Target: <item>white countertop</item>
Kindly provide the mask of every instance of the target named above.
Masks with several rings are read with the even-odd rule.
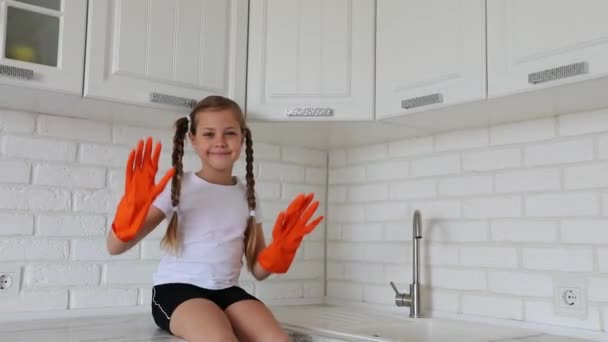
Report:
[[[535,342],[579,342],[584,340],[545,334],[536,331],[485,324],[434,318],[409,319],[405,315],[401,317],[384,312],[378,312],[370,310],[322,305],[272,307],[272,311],[286,329],[307,337],[296,339],[296,341],[326,342],[349,341],[398,341],[421,342],[425,341],[458,342],[488,342],[492,341]],[[8,342],[32,342],[36,341],[55,342],[75,341],[116,342],[142,342],[146,341],[165,342],[183,341],[164,332],[155,326],[149,313],[109,316],[9,322],[0,324],[0,340]]]
[[[532,330],[478,323],[436,318],[409,318],[405,313],[401,316],[394,314],[366,309],[320,305],[310,305],[293,307],[277,307],[272,310],[276,316],[288,329],[305,331],[314,331],[327,336],[344,338],[348,340],[381,341],[468,342],[513,341],[524,342],[573,342],[586,340],[545,334]]]

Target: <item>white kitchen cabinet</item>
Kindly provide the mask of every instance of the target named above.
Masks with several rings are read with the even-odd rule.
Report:
[[[166,107],[186,111],[197,101],[209,95],[228,96],[244,106],[245,92],[248,0],[95,0],[89,2],[86,74],[84,93],[85,97],[157,108]]]
[[[250,0],[250,12],[247,99],[247,110],[249,119],[268,121],[302,120],[357,121],[374,119],[374,82],[375,0]]]
[[[376,119],[383,119],[460,103],[485,99],[485,0],[380,0],[377,7],[376,103]]]
[[[488,96],[498,96],[544,88],[608,75],[608,24],[605,17],[608,12],[608,0],[533,0],[487,0],[488,27]]]
[[[39,89],[45,89],[67,94],[82,94],[82,85],[85,44],[86,12],[87,2],[80,0],[22,0],[18,1],[0,0],[0,69],[0,85]]]

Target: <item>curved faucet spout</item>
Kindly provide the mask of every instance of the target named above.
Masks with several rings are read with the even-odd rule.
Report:
[[[412,250],[413,254],[413,282],[409,285],[410,289],[409,293],[400,293],[395,285],[392,281],[390,283],[395,293],[395,302],[397,306],[410,306],[410,317],[416,318],[421,317],[420,312],[420,286],[418,282],[419,272],[419,240],[422,239],[421,228],[421,214],[419,210],[415,210],[413,217],[413,225],[412,230],[413,238],[412,240],[413,246]]]
[[[413,249],[413,283],[414,285],[418,284],[419,272],[419,241],[422,237],[421,232],[421,214],[419,210],[414,210],[413,220],[412,235]]]
[[[421,214],[419,210],[415,210],[413,218],[413,239],[418,239],[422,238],[421,231]]]

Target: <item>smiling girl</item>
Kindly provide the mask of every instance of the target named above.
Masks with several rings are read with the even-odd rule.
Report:
[[[161,244],[166,250],[154,275],[152,299],[152,312],[154,320],[159,327],[188,341],[289,341],[288,337],[265,304],[238,285],[244,255],[249,270],[257,280],[263,280],[273,273],[286,273],[304,236],[312,231],[324,217],[319,217],[308,223],[320,203],[313,201],[313,194],[297,196],[285,211],[280,213],[275,222],[272,244],[266,246],[260,222],[261,212],[256,200],[251,132],[245,123],[244,116],[238,105],[230,99],[218,96],[210,96],[200,101],[188,116],[177,120],[172,157],[173,167],[156,186],[154,182],[161,146],[158,142],[153,153],[151,137],[144,146],[143,140],[128,158],[125,194],[118,206],[107,244],[111,254],[123,253],[139,242],[166,218],[170,218],[169,226]],[[202,168],[196,172],[183,172],[182,161],[186,136],[201,160]],[[233,168],[244,145],[246,156],[246,185],[233,175]],[[171,187],[165,187],[171,178]]]

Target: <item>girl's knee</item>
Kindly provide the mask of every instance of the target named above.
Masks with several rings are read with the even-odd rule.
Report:
[[[175,335],[184,339],[188,342],[239,342],[233,330],[229,327],[225,327],[217,326],[211,327],[208,325],[206,326],[196,327],[192,327],[184,331],[180,331],[175,333]]]
[[[224,332],[226,333],[214,334],[210,336],[208,333],[203,333],[195,338],[191,340],[187,339],[188,342],[239,342],[238,340],[234,334],[229,332]]]
[[[275,337],[277,338],[276,341],[285,342],[290,342],[291,340],[291,338],[285,333],[284,333],[279,336]]]
[[[264,341],[283,342],[290,342],[291,340],[287,333],[283,330],[282,329],[278,329],[278,330],[270,332],[269,333],[269,334],[264,336],[260,341]]]
[[[233,334],[227,334],[223,336],[219,336],[217,339],[211,339],[211,340],[206,337],[205,336],[202,340],[201,338],[201,342],[206,341],[228,342],[239,342],[235,335]]]

